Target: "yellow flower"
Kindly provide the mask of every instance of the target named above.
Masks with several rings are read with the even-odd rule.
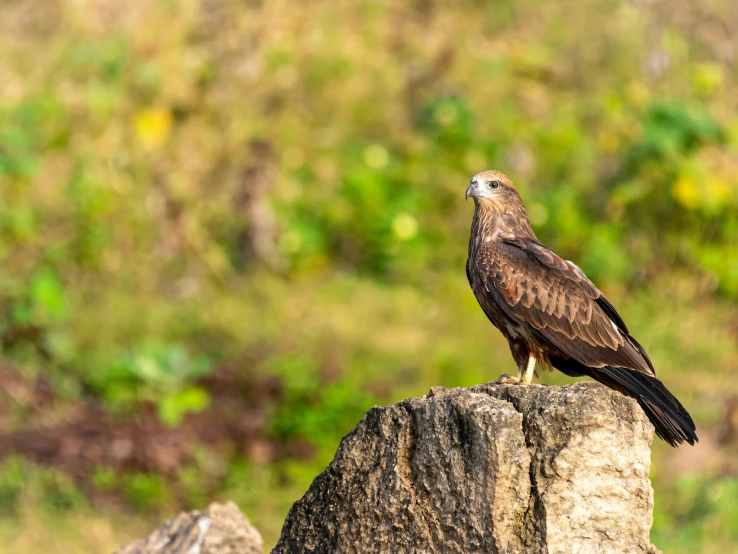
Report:
[[[693,82],[694,88],[697,93],[706,96],[713,94],[722,84],[724,79],[722,69],[720,65],[711,63],[704,63],[698,65],[694,75]]]
[[[389,154],[385,148],[377,143],[366,148],[364,152],[364,161],[369,168],[375,170],[380,170],[385,168],[388,164],[390,160]]]
[[[700,198],[698,190],[694,183],[685,177],[681,176],[672,184],[672,195],[683,207],[690,209],[695,209],[699,207],[700,202]]]
[[[418,228],[418,224],[414,217],[406,213],[401,213],[395,217],[392,223],[392,228],[395,236],[402,240],[408,240],[412,238],[417,234]]]
[[[135,116],[134,121],[135,133],[136,137],[145,148],[150,149],[155,149],[161,147],[167,140],[170,134],[172,123],[172,116],[171,111],[167,108],[152,108],[138,111]]]

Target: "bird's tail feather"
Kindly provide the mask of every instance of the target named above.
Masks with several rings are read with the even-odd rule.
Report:
[[[691,445],[698,441],[695,425],[690,415],[682,405],[657,378],[646,374],[624,368],[606,366],[593,371],[593,377],[604,384],[636,399],[644,410],[656,431],[657,435],[673,447],[685,442]]]

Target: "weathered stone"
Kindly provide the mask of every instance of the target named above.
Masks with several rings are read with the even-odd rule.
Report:
[[[183,513],[166,523],[146,538],[129,544],[117,552],[117,554],[262,554],[262,539],[259,533],[239,511],[235,504],[230,502],[224,505],[213,503],[204,511],[195,511]]]
[[[649,543],[653,498],[648,476],[653,428],[635,401],[592,382],[559,387],[503,385],[481,385],[468,390],[433,388],[428,396],[370,410],[352,433],[344,438],[330,466],[317,477],[304,497],[291,508],[274,553],[478,553],[647,553],[656,551]]]

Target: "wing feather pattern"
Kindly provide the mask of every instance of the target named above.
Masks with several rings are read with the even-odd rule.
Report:
[[[589,367],[613,366],[627,368],[650,375],[655,375],[651,362],[644,350],[629,334],[626,326],[611,304],[576,265],[561,258],[536,240],[513,239],[508,241],[484,243],[476,257],[471,279],[482,279],[487,300],[498,304],[509,317],[527,323],[542,337],[568,356]]]

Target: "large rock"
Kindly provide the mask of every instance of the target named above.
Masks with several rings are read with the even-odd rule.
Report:
[[[653,428],[636,402],[593,382],[560,387],[503,385],[481,385],[468,390],[433,388],[427,397],[409,399],[390,406],[373,408],[342,442],[333,461],[291,510],[274,553],[521,553],[654,553],[648,538],[652,520],[653,494],[648,477]]]
[[[262,538],[258,532],[241,513],[233,502],[225,504],[212,503],[205,511],[195,511],[183,513],[166,523],[146,538],[129,544],[115,554],[262,554]]]

